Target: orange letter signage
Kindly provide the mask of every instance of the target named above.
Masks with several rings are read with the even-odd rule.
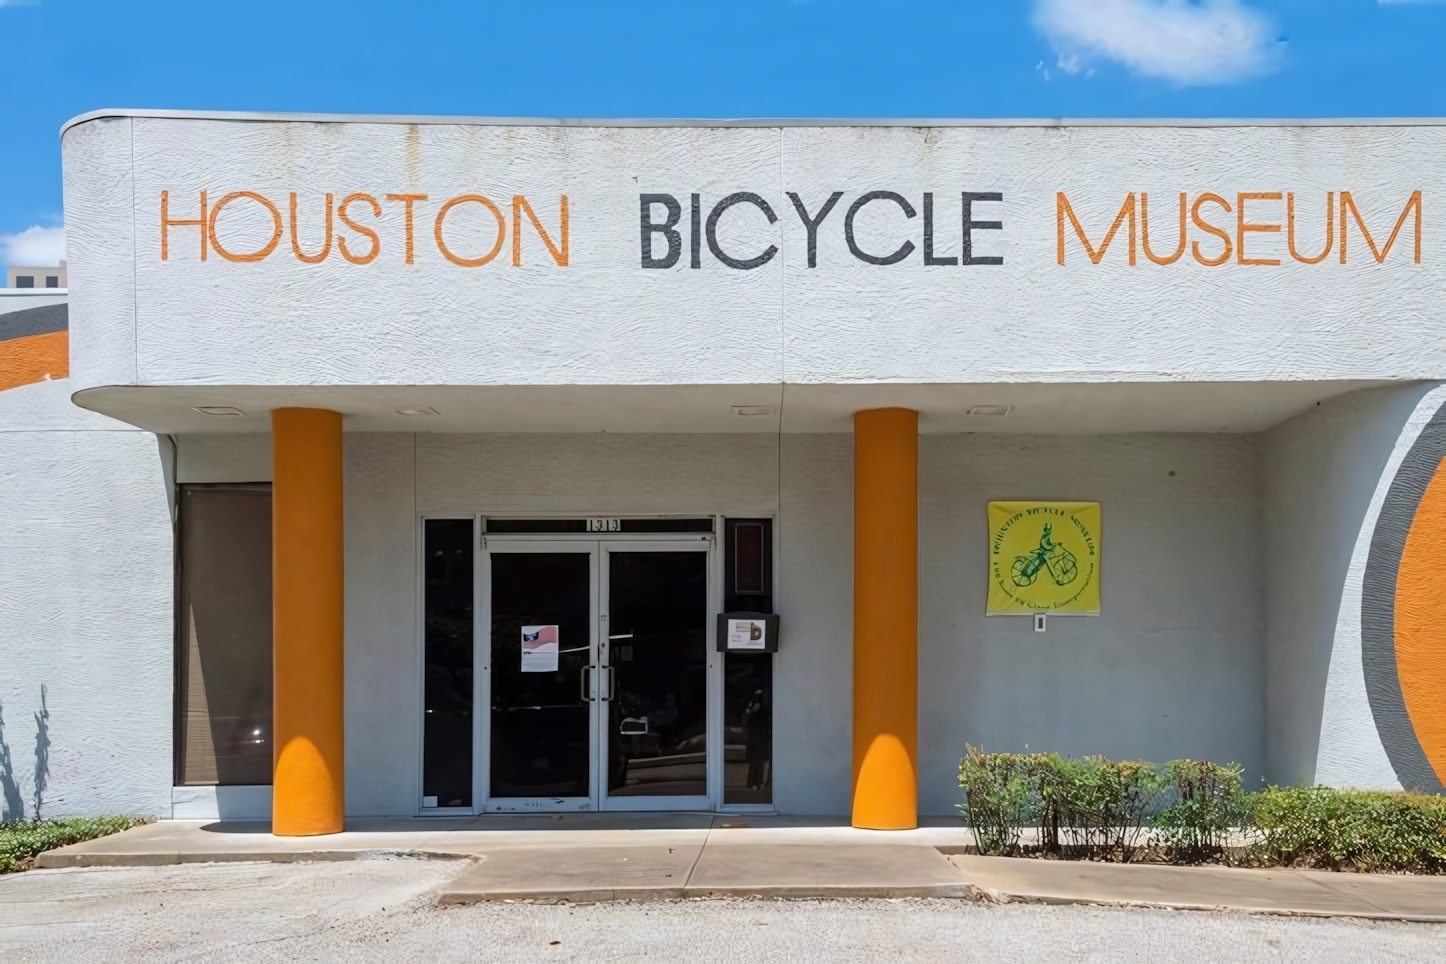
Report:
[[[1271,192],[1261,193],[1237,193],[1237,228],[1236,247],[1238,263],[1244,265],[1264,265],[1277,266],[1281,263],[1279,259],[1264,258],[1260,259],[1246,258],[1246,236],[1248,232],[1276,233],[1280,231],[1280,224],[1260,224],[1248,222],[1246,218],[1246,201],[1251,200],[1281,200],[1282,196],[1281,192]]]
[[[1229,260],[1232,252],[1232,242],[1229,233],[1204,221],[1201,216],[1200,209],[1205,202],[1219,204],[1227,213],[1231,212],[1231,205],[1222,196],[1208,192],[1198,196],[1191,209],[1192,220],[1195,225],[1208,233],[1217,237],[1224,243],[1224,249],[1218,257],[1206,258],[1202,255],[1199,241],[1192,242],[1192,254],[1196,261],[1203,265],[1211,267],[1222,265]]]
[[[1296,244],[1294,203],[1295,199],[1294,191],[1286,194],[1287,210],[1287,244],[1289,253],[1294,260],[1307,264],[1316,264],[1324,260],[1330,253],[1334,240],[1333,218],[1334,214],[1334,192],[1328,192],[1326,206],[1326,219],[1324,235],[1325,240],[1323,249],[1319,255],[1312,257],[1307,257],[1299,253]]]
[[[330,253],[333,237],[333,209],[334,195],[330,193],[325,195],[324,225],[324,244],[319,254],[310,256],[303,253],[299,242],[297,226],[297,192],[290,192],[290,239],[293,252],[298,259],[304,263],[313,264],[324,262]]]
[[[203,189],[200,193],[200,213],[198,219],[170,219],[169,212],[168,191],[162,191],[160,197],[161,233],[161,260],[168,260],[168,226],[200,226],[200,259],[204,262],[207,258],[207,194]]]
[[[217,203],[210,213],[207,230],[211,247],[226,260],[236,262],[258,262],[263,260],[275,250],[283,233],[283,221],[280,213],[270,201],[258,193],[246,191],[228,193]],[[216,232],[216,222],[223,209],[232,202],[243,198],[253,200],[265,207],[273,219],[274,230],[270,239],[262,248],[250,253],[234,253],[225,249],[219,241]]]
[[[337,215],[340,221],[352,230],[369,239],[371,244],[370,251],[365,255],[354,255],[348,247],[345,237],[338,235],[337,241],[340,254],[348,262],[355,265],[365,265],[376,259],[380,250],[379,238],[376,232],[353,221],[348,214],[348,208],[353,202],[365,201],[372,209],[373,217],[380,217],[382,212],[381,205],[375,197],[364,193],[354,193],[345,198],[338,208]]]
[[[1340,263],[1345,264],[1347,260],[1347,214],[1354,216],[1357,225],[1378,264],[1384,262],[1404,225],[1407,217],[1414,208],[1415,224],[1414,264],[1421,264],[1422,222],[1422,192],[1418,190],[1411,195],[1383,248],[1378,249],[1357,208],[1350,192],[1341,191],[1340,238]]]
[[[410,265],[414,263],[414,234],[413,205],[415,201],[428,199],[428,194],[388,194],[385,199],[391,202],[402,202],[404,206],[404,229],[405,235],[404,264]]]
[[[439,250],[450,263],[465,267],[480,267],[494,259],[502,248],[506,233],[506,219],[495,203],[485,196],[477,194],[467,194],[451,198],[440,209],[434,223],[434,237]],[[446,246],[443,236],[443,227],[446,216],[454,206],[468,202],[483,204],[495,218],[497,225],[497,234],[495,244],[488,253],[478,258],[470,259],[457,256]]]
[[[514,195],[512,208],[513,226],[512,261],[514,266],[521,266],[521,214],[525,213],[542,240],[556,264],[564,267],[568,265],[569,240],[568,221],[568,200],[566,195],[560,196],[560,225],[559,234],[560,250],[554,244],[526,199],[520,195]]]
[[[1104,237],[1097,251],[1091,244],[1064,193],[1057,192],[1057,264],[1065,264],[1065,238],[1064,221],[1067,216],[1091,263],[1096,265],[1100,263],[1123,221],[1128,217],[1129,223],[1128,243],[1128,263],[1133,266],[1136,262],[1136,239],[1135,196],[1133,192],[1128,194],[1113,223]]]

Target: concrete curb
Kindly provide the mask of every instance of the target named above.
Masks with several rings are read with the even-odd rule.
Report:
[[[1327,911],[1305,908],[1263,908],[1237,905],[1196,903],[1185,901],[1168,902],[1115,899],[1104,897],[1068,897],[1046,894],[1006,893],[982,887],[978,891],[984,898],[995,903],[1012,903],[1056,906],[1077,905],[1104,906],[1187,911],[1240,913],[1296,917],[1331,918],[1345,917],[1376,920],[1430,923],[1446,923],[1446,915],[1422,915],[1381,911],[1353,911],[1339,910]]]
[[[763,898],[782,899],[860,899],[937,898],[979,900],[983,895],[972,885],[928,885],[909,887],[865,885],[773,885],[717,887],[639,887],[515,890],[491,890],[471,888],[450,890],[445,887],[439,890],[438,903],[444,905],[466,905],[490,902],[587,903],[617,901],[658,901],[662,900]]]

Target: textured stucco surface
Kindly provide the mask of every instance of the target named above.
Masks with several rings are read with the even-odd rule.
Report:
[[[1339,514],[1336,554],[1348,544],[1349,553],[1338,591],[1314,597],[1335,609],[1315,755],[1314,783],[1399,790],[1402,786],[1390,763],[1371,707],[1365,678],[1362,645],[1364,584],[1381,510],[1398,468],[1440,404],[1438,388],[1429,384],[1412,386],[1401,392],[1368,393],[1362,396],[1361,434],[1337,433],[1345,442],[1323,448],[1339,447],[1346,456],[1360,459],[1360,475],[1342,472],[1333,476],[1346,509]],[[1301,724],[1308,728],[1314,722],[1308,711]],[[1335,495],[1317,479],[1316,488]]]
[[[102,120],[64,139],[63,168],[71,321],[71,375],[76,390],[95,384],[124,384],[137,378],[135,254],[133,217],[134,196],[132,124],[126,119]]]
[[[0,392],[0,508],[0,695],[13,776],[29,803],[34,792],[38,714],[45,688],[48,779],[44,815],[115,813],[169,816],[172,763],[172,591],[171,528],[161,458],[155,436],[72,406],[68,380],[53,380]]]
[[[1399,462],[1411,442],[1400,437],[1432,384],[1423,383],[1365,391],[1326,401],[1312,411],[1285,423],[1265,435],[1265,546],[1267,577],[1267,775],[1273,782],[1398,787],[1376,729],[1365,690],[1360,648],[1362,587],[1376,517],[1390,480],[1381,481],[1392,460]]]
[[[1136,435],[1088,437],[931,436],[921,439],[920,806],[922,813],[950,814],[959,799],[957,768],[966,741],[991,751],[1034,751],[1155,761],[1187,757],[1242,763],[1253,781],[1264,767],[1264,599],[1260,545],[1260,445],[1255,436]],[[987,549],[986,503],[998,499],[1085,500],[1102,503],[1102,615],[1049,618],[1047,632],[1037,635],[1028,616],[985,616]]]
[[[1446,388],[1437,388],[1424,397],[1412,417],[1430,412],[1430,417],[1395,470],[1375,524],[1361,591],[1361,663],[1374,724],[1398,781],[1411,792],[1445,794],[1446,787],[1432,766],[1440,746],[1426,741],[1436,735],[1428,718],[1443,697],[1434,670],[1446,662],[1437,610],[1431,603],[1442,576],[1437,564],[1441,539],[1426,494],[1446,457]]]
[[[1127,258],[1128,230],[1095,266],[1066,224],[1066,264],[1057,264],[1057,192],[1065,191],[1093,243],[1099,243],[1129,192],[1152,194],[1156,253],[1173,251],[1177,193],[1224,195],[1233,212],[1209,204],[1200,215],[1234,234],[1239,191],[1294,191],[1299,249],[1313,253],[1322,248],[1326,194],[1349,191],[1380,244],[1415,189],[1432,198],[1446,188],[1445,128],[658,128],[421,126],[131,118],[72,126],[63,141],[74,279],[78,385],[546,385],[1192,381],[1441,377],[1446,338],[1437,322],[1446,234],[1424,230],[1421,265],[1412,264],[1413,225],[1407,224],[1385,264],[1377,264],[1352,221],[1350,258],[1303,265],[1287,254],[1287,232],[1250,235],[1248,257],[1284,263],[1203,265],[1189,252],[1169,266]],[[403,263],[404,205],[383,200],[381,216],[353,207],[352,216],[381,234],[381,255],[368,265],[349,264],[335,251],[319,265],[293,255],[288,225],[264,261],[201,260],[198,228],[170,227],[169,260],[160,260],[160,192],[169,191],[172,218],[195,218],[201,189],[217,204],[226,191],[260,191],[286,216],[291,191],[298,195],[298,240],[305,252],[321,250],[324,195],[426,193],[413,207],[414,264]],[[570,197],[569,265],[555,265],[530,227],[523,227],[522,266],[512,266],[510,223],[496,260],[474,269],[447,262],[432,235],[444,199],[475,191],[504,204],[523,194],[555,238],[560,194]],[[742,258],[776,246],[779,254],[753,271],[726,267],[701,244],[700,268],[690,268],[689,194],[700,194],[704,217],[723,196],[745,190],[767,201],[777,221],[748,203],[731,208],[717,225],[720,248]],[[664,271],[640,268],[639,195],[656,191],[681,200],[681,258]],[[935,257],[960,256],[960,191],[999,192],[1004,200],[975,204],[975,221],[1003,221],[1003,230],[975,230],[973,255],[1003,257],[1003,265],[924,265],[922,195],[935,195]],[[274,224],[260,203],[243,199],[226,208],[216,234],[233,252],[264,249]],[[912,219],[887,198],[868,204],[853,221],[859,249],[883,255],[909,240],[914,251],[895,265],[867,264],[849,252],[843,231],[849,205],[875,189],[899,192],[917,212]],[[479,204],[464,205],[447,223],[447,243],[469,257],[488,250],[499,228]],[[807,265],[807,233],[787,194],[794,191],[814,214],[835,190],[844,196],[817,231],[815,268]],[[1284,225],[1285,201],[1255,199],[1246,220]],[[1191,224],[1188,240],[1213,257],[1223,244]],[[354,230],[338,228],[356,252],[370,247]],[[1390,338],[1360,319],[1390,317]]]

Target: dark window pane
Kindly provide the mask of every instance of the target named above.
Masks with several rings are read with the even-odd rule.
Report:
[[[713,532],[713,521],[710,517],[700,519],[620,519],[620,531],[634,533],[689,532]]]
[[[58,276],[46,276],[45,281],[45,288],[59,288],[59,280]]]
[[[772,548],[771,543],[772,519],[725,519],[724,524],[724,594],[723,607],[725,612],[750,612],[772,613]]]
[[[724,804],[767,804],[772,802],[772,713],[773,653],[724,653]],[[772,520],[726,519],[725,524],[725,561],[724,610],[732,612],[750,611],[772,614]]]
[[[486,524],[486,531],[490,533],[577,533],[586,532],[586,521],[582,519],[571,520],[567,519],[528,520],[506,519],[487,519]]]
[[[16,288],[35,288],[34,278],[33,276],[16,276]]]
[[[724,804],[767,804],[772,802],[772,653],[725,653],[724,718]]]
[[[764,540],[762,523],[739,523],[734,527],[735,545],[735,592],[742,594],[764,593]]]
[[[706,740],[707,736],[706,634],[707,624],[707,558],[704,552],[649,552],[609,551],[609,665],[616,688],[609,705],[608,760],[608,793],[613,796],[702,796],[707,794]]]
[[[180,514],[180,588],[177,782],[182,785],[263,785],[272,783],[272,645],[271,496],[269,488],[215,488],[182,486]]]
[[[491,797],[587,797],[591,791],[589,703],[582,692],[585,670],[590,664],[592,570],[588,552],[506,553],[491,552]],[[559,651],[555,670],[537,671],[522,665],[522,627],[555,627]]]
[[[424,605],[425,674],[423,772],[423,797],[436,797],[436,807],[471,807],[472,801],[474,583],[473,521],[469,519],[433,519],[425,521],[425,574]]]

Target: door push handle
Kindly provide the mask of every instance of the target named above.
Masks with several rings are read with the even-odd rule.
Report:
[[[590,702],[595,700],[608,701],[614,698],[615,678],[615,668],[610,666],[604,667],[597,667],[589,665],[583,667],[580,676],[580,698],[585,701]],[[592,696],[590,684],[591,680],[590,674],[595,670],[600,670],[605,673],[606,695]]]

